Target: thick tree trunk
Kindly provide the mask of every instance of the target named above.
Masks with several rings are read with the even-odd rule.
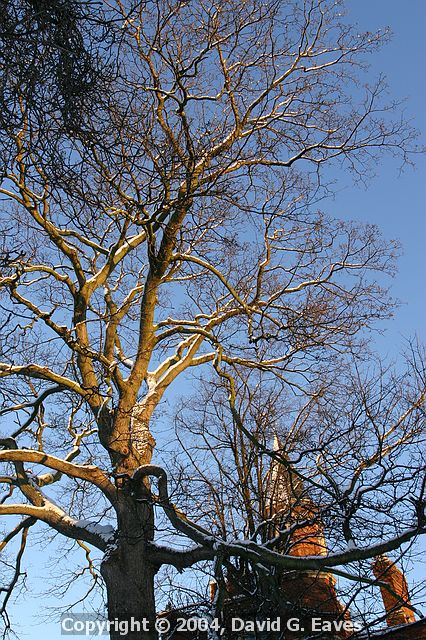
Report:
[[[106,421],[101,430],[104,438],[103,444],[107,447],[117,475],[118,519],[118,531],[114,546],[108,550],[101,564],[101,573],[106,584],[108,617],[110,623],[110,640],[116,640],[158,640],[158,635],[155,629],[156,613],[154,591],[154,577],[158,570],[146,550],[146,544],[154,539],[154,515],[149,480],[135,483],[132,478],[135,471],[140,465],[150,464],[155,441],[150,432],[144,406],[136,403],[131,410],[125,411],[121,408],[115,416],[113,422]]]
[[[158,635],[155,630],[155,613],[154,578],[157,568],[152,565],[146,557],[143,542],[130,541],[125,543],[121,543],[116,549],[109,551],[102,562],[101,572],[106,584],[107,596],[108,618],[111,622],[110,640],[120,640],[124,637],[128,640],[158,640]],[[123,635],[126,623],[128,623],[128,635]]]

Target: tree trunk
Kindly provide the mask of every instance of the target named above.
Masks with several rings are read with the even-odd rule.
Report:
[[[151,492],[148,479],[135,483],[132,478],[133,474],[138,467],[151,461],[155,441],[150,432],[145,414],[145,408],[136,403],[131,411],[118,413],[112,423],[105,422],[102,431],[117,475],[118,517],[118,525],[117,536],[113,547],[108,550],[101,564],[101,573],[105,581],[107,592],[107,606],[111,640],[120,640],[124,637],[128,640],[158,640],[158,635],[155,629],[156,614],[154,590],[154,578],[159,567],[152,562],[152,557],[147,553],[146,544],[154,539],[154,515]]]
[[[120,640],[124,637],[128,640],[158,640],[158,635],[155,629],[156,609],[155,611],[154,579],[157,569],[146,557],[144,542],[138,541],[122,542],[117,547],[107,553],[101,564],[101,573],[105,581],[107,592],[107,598],[108,618],[111,622],[110,633],[110,640]],[[122,635],[126,630],[126,622],[128,626],[128,634]]]

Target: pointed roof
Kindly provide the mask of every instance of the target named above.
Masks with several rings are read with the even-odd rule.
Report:
[[[272,457],[270,466],[266,476],[266,485],[265,489],[266,506],[269,512],[269,518],[279,511],[290,511],[292,505],[299,500],[303,492],[303,482],[291,469],[283,446],[278,435],[275,432],[272,447],[272,452],[278,454],[282,461]]]

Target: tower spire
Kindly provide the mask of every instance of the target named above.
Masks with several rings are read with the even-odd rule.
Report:
[[[272,458],[266,477],[266,489],[265,493],[266,501],[266,510],[265,517],[272,518],[280,513],[289,513],[293,505],[298,503],[301,497],[303,490],[303,481],[291,471],[285,451],[278,434],[274,432],[272,447],[272,452],[279,455],[282,461]]]

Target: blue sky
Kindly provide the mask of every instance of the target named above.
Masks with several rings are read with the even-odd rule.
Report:
[[[393,355],[403,347],[404,338],[417,334],[425,339],[426,297],[425,293],[426,265],[426,156],[416,156],[416,168],[407,167],[401,176],[396,162],[391,158],[384,158],[376,170],[377,175],[366,188],[361,185],[352,186],[349,177],[339,185],[339,191],[334,201],[327,203],[327,211],[337,216],[365,221],[377,224],[387,238],[395,238],[401,240],[403,253],[399,261],[399,270],[392,287],[393,295],[401,300],[402,304],[391,321],[387,323],[385,335],[378,340],[380,349]],[[426,3],[421,0],[400,1],[396,0],[351,0],[347,2],[348,21],[358,23],[361,30],[373,30],[389,26],[393,34],[392,41],[372,58],[370,71],[371,75],[386,74],[391,95],[400,98],[406,98],[405,109],[407,117],[412,118],[414,126],[422,132],[421,141],[426,145],[426,95],[424,37],[426,25]]]
[[[426,227],[425,205],[426,199],[426,157],[417,157],[416,169],[407,168],[403,174],[399,176],[398,165],[391,159],[384,159],[377,169],[377,175],[367,187],[351,185],[351,179],[343,176],[336,199],[323,204],[323,209],[337,216],[372,222],[380,226],[386,238],[399,238],[403,246],[404,253],[399,262],[399,272],[393,283],[393,294],[403,302],[392,320],[387,323],[387,329],[383,337],[377,337],[380,352],[395,355],[403,346],[404,338],[417,334],[425,339],[426,295],[425,281]],[[419,0],[404,2],[397,0],[347,0],[348,20],[359,23],[361,30],[373,30],[389,26],[394,34],[391,42],[372,59],[371,75],[384,73],[388,78],[391,95],[407,98],[406,113],[414,118],[414,125],[424,132],[422,139],[426,144],[426,97],[424,39],[426,28],[426,2]],[[32,589],[39,593],[47,587],[43,574],[43,565],[49,554],[47,549],[37,556],[33,546],[27,559],[29,591],[9,609],[12,616],[18,623],[18,628],[24,638],[30,639],[42,637],[46,640],[56,640],[60,638],[59,623],[46,624],[36,619],[36,613],[46,614],[46,607],[53,605],[55,601],[47,596],[38,601],[31,596]]]

